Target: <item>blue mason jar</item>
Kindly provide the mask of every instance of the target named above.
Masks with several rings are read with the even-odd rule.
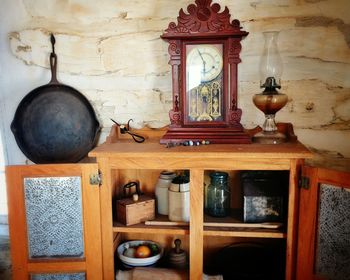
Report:
[[[229,215],[230,211],[230,189],[228,185],[228,173],[224,172],[213,172],[209,175],[211,179],[210,186],[209,184],[207,191],[207,207],[206,212],[210,215],[216,217],[224,217]]]

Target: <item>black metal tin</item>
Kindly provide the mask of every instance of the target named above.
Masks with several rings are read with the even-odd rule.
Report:
[[[243,190],[243,218],[244,222],[252,222],[256,223],[267,222],[283,222],[287,213],[289,172],[287,171],[250,171],[246,172],[242,172],[241,179]]]

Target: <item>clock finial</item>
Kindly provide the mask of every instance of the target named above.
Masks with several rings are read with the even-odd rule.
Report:
[[[212,4],[212,0],[196,0],[194,4],[188,5],[187,9],[187,13],[182,9],[180,9],[178,18],[177,19],[177,23],[171,22],[162,37],[168,37],[172,35],[181,35],[192,34],[190,35],[209,33],[215,33],[219,32],[231,34],[234,33],[242,33],[241,29],[240,22],[236,19],[230,22],[230,15],[229,11],[226,6],[222,12],[220,12],[221,8],[219,4],[217,3]]]

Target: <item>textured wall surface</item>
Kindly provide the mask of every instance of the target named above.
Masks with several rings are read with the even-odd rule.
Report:
[[[180,8],[186,8],[193,0],[120,0],[116,1],[108,0],[4,0],[0,13],[0,77],[2,133],[8,164],[25,163],[25,158],[17,147],[9,126],[19,102],[31,89],[48,82],[50,77],[48,56],[51,50],[49,38],[50,32],[54,32],[56,39],[56,50],[59,62],[58,77],[61,82],[72,86],[80,91],[90,100],[104,128],[101,140],[102,142],[111,125],[110,116],[123,123],[133,117],[135,126],[161,127],[169,123],[168,114],[172,102],[170,68],[168,61],[167,44],[159,37],[170,21],[175,21]],[[263,46],[263,31],[280,30],[279,47],[284,64],[282,91],[290,96],[288,104],[277,116],[278,121],[292,122],[297,135],[302,142],[316,149],[335,151],[350,158],[350,1],[343,0],[216,0],[222,7],[226,6],[230,9],[231,17],[239,19],[244,29],[250,33],[242,43],[242,62],[239,66],[239,105],[243,110],[242,123],[247,129],[263,123],[263,114],[256,109],[251,100],[253,94],[260,92],[258,66]]]

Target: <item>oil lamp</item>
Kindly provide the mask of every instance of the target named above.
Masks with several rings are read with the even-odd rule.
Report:
[[[279,31],[271,31],[263,33],[265,40],[264,48],[259,67],[260,79],[260,87],[265,89],[262,93],[256,94],[253,97],[253,102],[257,108],[265,114],[265,120],[262,127],[262,131],[254,135],[253,142],[268,144],[276,144],[286,142],[286,136],[278,131],[275,121],[275,114],[286,105],[288,98],[286,94],[280,93],[276,90],[281,88],[281,77],[283,70],[282,60],[278,49],[277,42]]]

